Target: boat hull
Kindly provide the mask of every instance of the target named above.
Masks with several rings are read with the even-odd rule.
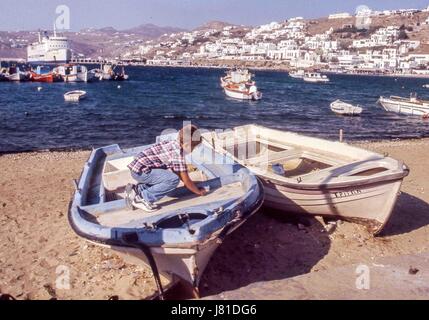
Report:
[[[321,79],[305,78],[305,77],[302,79],[306,82],[311,83],[328,83],[331,81],[328,79]]]
[[[262,98],[262,94],[259,92],[254,93],[250,94],[249,93],[236,90],[233,90],[226,87],[224,87],[225,94],[229,97],[236,99],[243,100],[252,100],[254,101],[259,100]]]
[[[336,188],[324,187],[317,190],[308,190],[288,187],[268,181],[261,176],[265,189],[265,201],[264,206],[288,213],[306,214],[314,216],[329,216],[361,223],[367,226],[370,232],[377,234],[382,231],[393,211],[402,184],[402,180],[397,180],[380,183],[357,186],[349,186],[341,188]]]
[[[107,158],[127,164],[137,154],[149,146],[125,150],[120,149],[118,145],[114,145],[94,150],[86,163],[69,210],[69,222],[75,232],[85,239],[101,246],[107,246],[133,260],[135,264],[154,267],[153,263],[149,263],[150,258],[154,258],[156,269],[159,273],[178,277],[197,288],[202,274],[215,250],[229,234],[240,226],[262,206],[264,197],[262,184],[246,169],[218,154],[212,159],[213,154],[210,149],[204,149],[193,158],[193,164],[202,167],[209,189],[214,190],[222,185],[229,185],[235,181],[239,181],[245,190],[234,195],[209,200],[210,194],[200,201],[209,201],[200,207],[195,203],[180,209],[165,209],[169,204],[160,206],[169,212],[159,213],[151,218],[145,214],[140,216],[141,222],[136,223],[137,212],[127,209],[125,199],[108,197],[109,190],[117,190],[130,176],[129,169],[120,167],[116,172]],[[128,214],[127,223],[116,221],[110,223],[103,219],[103,213],[108,219],[117,212],[118,218]],[[193,225],[189,224],[192,219],[203,219]],[[169,219],[180,219],[180,225],[173,221],[171,226]],[[191,218],[200,212],[201,218]],[[89,218],[92,214],[97,214],[97,219]],[[216,165],[209,161],[223,164]],[[187,215],[189,220],[183,222]]]
[[[428,114],[429,114],[429,104],[426,108],[426,106],[421,106],[417,105],[407,102],[399,101],[395,101],[390,99],[386,99],[382,97],[379,101],[381,105],[386,111],[401,114],[415,116],[424,116]]]

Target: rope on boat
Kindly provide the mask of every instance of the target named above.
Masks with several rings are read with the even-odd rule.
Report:
[[[131,245],[140,250],[141,250],[148,260],[150,266],[156,283],[160,300],[164,300],[164,292],[161,281],[157,265],[149,246],[139,242],[138,234],[135,232],[130,233],[123,234],[123,239],[127,244]]]

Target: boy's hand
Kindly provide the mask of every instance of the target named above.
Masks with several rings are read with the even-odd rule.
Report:
[[[199,191],[199,196],[204,196],[208,193],[207,192],[204,188],[200,188]]]

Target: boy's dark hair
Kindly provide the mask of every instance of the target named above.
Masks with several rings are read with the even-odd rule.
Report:
[[[179,135],[179,139],[180,143],[182,146],[187,142],[191,142],[192,149],[193,148],[194,148],[200,144],[202,143],[202,137],[200,133],[198,132],[199,128],[195,125],[187,125],[180,130]]]

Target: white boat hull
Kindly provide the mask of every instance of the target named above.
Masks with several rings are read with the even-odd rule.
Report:
[[[305,214],[316,216],[331,216],[343,219],[362,223],[366,225],[372,233],[377,234],[382,230],[389,219],[394,208],[402,184],[402,180],[391,181],[384,183],[362,186],[330,189],[329,187],[325,190],[301,190],[283,186],[280,184],[273,184],[264,179],[264,177],[260,177],[263,181],[265,189],[265,206],[286,212],[292,213]]]
[[[356,116],[360,115],[363,111],[361,107],[350,105],[352,104],[345,103],[341,101],[338,100],[330,104],[331,111],[339,115],[350,116]]]
[[[207,140],[217,150],[228,154],[259,177],[265,186],[265,205],[289,213],[297,213],[318,216],[330,216],[358,222],[367,225],[372,233],[377,234],[383,229],[390,217],[397,199],[403,179],[408,175],[409,170],[402,162],[379,154],[342,143],[314,138],[252,125],[237,127],[233,131],[207,136]]]
[[[400,114],[415,116],[424,116],[429,114],[429,105],[425,106],[420,106],[409,102],[397,101],[381,97],[379,101],[382,106],[386,111],[390,112],[394,112]]]
[[[331,81],[329,79],[325,79],[321,78],[323,79],[307,78],[303,78],[304,81],[310,83],[327,83]]]
[[[225,94],[229,97],[236,99],[245,100],[259,100],[262,98],[262,94],[258,92],[250,94],[246,92],[242,92],[234,90],[231,90],[225,87],[224,88]]]

